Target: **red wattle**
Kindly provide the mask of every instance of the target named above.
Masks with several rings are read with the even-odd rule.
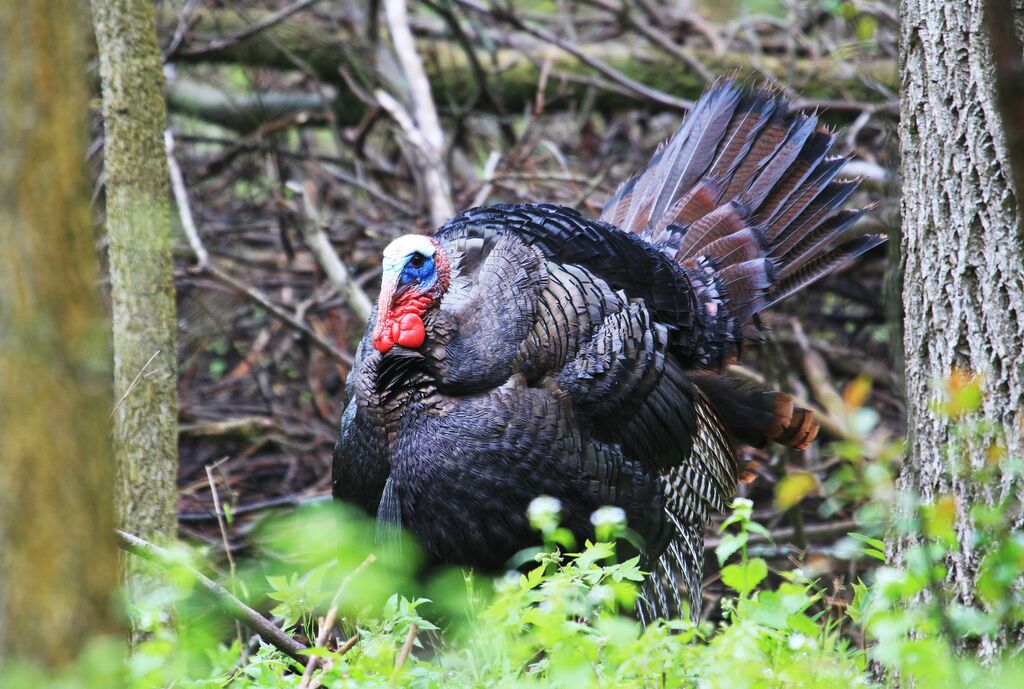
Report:
[[[389,332],[383,331],[384,332],[377,333],[373,339],[373,345],[376,350],[382,353],[385,353],[393,347],[394,341]]]
[[[425,327],[421,318],[415,314],[405,314],[399,321],[393,325],[392,332],[393,334],[397,324],[399,331],[398,336],[394,338],[395,343],[407,348],[414,349],[419,347],[425,342]]]
[[[385,311],[388,306],[393,289],[385,289],[382,293],[379,312],[378,321],[374,331],[373,346],[378,352],[385,353],[396,344],[412,349],[422,346],[425,341],[426,334],[422,316],[433,301],[432,294],[408,294],[400,296],[396,303],[390,305],[390,309]]]

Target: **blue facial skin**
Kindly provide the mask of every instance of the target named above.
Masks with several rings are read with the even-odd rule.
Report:
[[[408,258],[401,272],[397,283],[400,288],[413,284],[420,284],[420,291],[425,291],[434,285],[436,278],[436,269],[434,259],[415,252]],[[414,259],[418,257],[423,260],[422,264],[418,267],[413,265]]]

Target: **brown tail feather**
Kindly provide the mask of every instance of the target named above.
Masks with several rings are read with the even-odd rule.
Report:
[[[780,100],[766,91],[749,93],[743,105],[737,108],[737,113],[720,145],[711,169],[709,176],[717,180],[731,180],[737,168],[747,156],[750,149],[760,132],[780,106]]]
[[[792,193],[788,199],[769,221],[769,225],[766,235],[772,240],[785,235],[790,228],[796,224],[795,220],[825,193],[834,193],[836,185],[831,182],[847,162],[849,158],[836,158],[834,159],[823,159],[800,187]],[[841,205],[842,201],[836,201],[834,205],[829,203],[829,208]],[[854,182],[853,189],[857,186]]]
[[[801,451],[805,450],[816,437],[819,429],[819,425],[812,412],[804,408],[796,407],[793,411],[789,424],[782,432],[771,438],[776,442]]]
[[[817,126],[817,117],[810,117],[802,122],[798,121],[792,125],[786,140],[763,168],[754,181],[743,192],[739,197],[744,206],[752,209],[759,208],[765,199],[776,186],[797,159],[809,137],[813,134]]]
[[[769,223],[774,220],[777,214],[789,207],[789,201],[808,178],[816,171],[816,167],[822,156],[826,154],[832,144],[834,136],[823,131],[816,131],[791,168],[765,199],[755,217],[755,221],[761,223]]]
[[[695,186],[692,190],[682,197],[677,205],[670,214],[673,223],[686,227],[715,210],[717,206],[721,190],[718,185],[712,179],[704,179]]]
[[[886,237],[877,235],[868,235],[857,239],[853,240],[810,261],[798,270],[779,282],[773,285],[772,292],[764,307],[770,307],[821,278],[844,267],[867,251],[886,242]]]
[[[756,447],[763,447],[770,441],[803,451],[817,435],[818,425],[811,411],[795,405],[791,395],[763,389],[732,376],[703,373],[691,375],[690,379],[707,397],[721,423],[737,441]]]

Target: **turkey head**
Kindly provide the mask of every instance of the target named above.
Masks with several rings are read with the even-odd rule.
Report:
[[[381,289],[373,335],[373,346],[378,352],[387,353],[395,344],[412,349],[419,348],[424,342],[426,335],[423,319],[428,310],[436,306],[448,288],[450,280],[450,266],[443,248],[438,241],[419,235],[405,235],[392,242],[383,252]]]

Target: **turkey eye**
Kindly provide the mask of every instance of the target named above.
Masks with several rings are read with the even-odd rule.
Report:
[[[411,266],[415,268],[419,268],[423,266],[425,262],[425,258],[422,254],[416,253],[411,257],[409,262]]]

